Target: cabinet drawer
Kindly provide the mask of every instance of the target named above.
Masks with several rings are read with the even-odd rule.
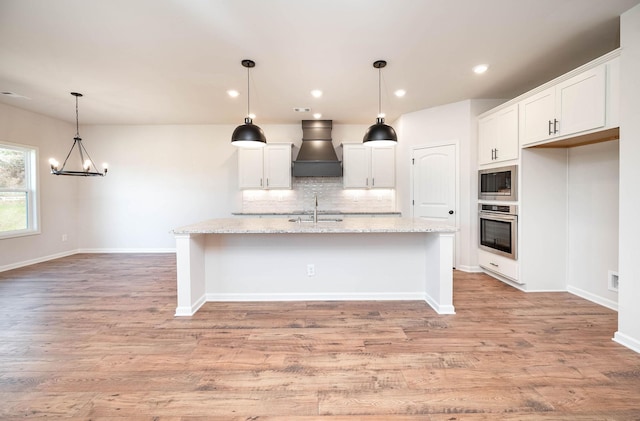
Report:
[[[479,266],[487,270],[496,273],[516,282],[518,282],[518,261],[498,255],[482,250],[478,250]]]

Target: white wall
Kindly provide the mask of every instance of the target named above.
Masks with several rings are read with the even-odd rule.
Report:
[[[640,307],[638,303],[640,295],[640,265],[638,261],[640,256],[640,189],[638,184],[640,180],[640,120],[638,116],[640,112],[640,85],[637,80],[640,73],[640,4],[621,15],[621,102],[620,169],[619,269],[620,270],[618,330],[615,335],[615,340],[635,350],[640,353]]]
[[[477,211],[476,206],[477,176],[477,115],[499,104],[503,100],[467,100],[406,114],[393,123],[398,132],[397,161],[397,206],[404,216],[411,216],[411,167],[410,162],[413,148],[423,146],[432,146],[448,143],[454,143],[458,146],[459,163],[459,180],[458,191],[459,199],[458,220],[460,231],[456,237],[456,267],[465,270],[474,270],[477,266]]]
[[[67,255],[76,249],[76,220],[77,216],[76,203],[76,193],[79,182],[84,180],[60,176],[54,176],[49,173],[48,159],[53,156],[62,161],[72,146],[76,128],[71,124],[0,103],[0,141],[36,147],[39,153],[39,164],[37,169],[39,180],[40,234],[0,240],[0,270],[5,270],[16,266],[18,262],[31,263],[44,260],[48,257]],[[68,241],[62,242],[62,234],[67,234]]]
[[[609,270],[618,271],[618,229],[619,197],[618,193],[619,177],[619,141],[601,143],[568,149],[568,257],[567,290],[614,309],[617,309],[618,293],[608,290],[607,274]]]
[[[231,213],[241,211],[241,194],[237,186],[237,149],[230,144],[230,137],[236,125],[158,125],[152,126],[86,126],[81,129],[87,146],[94,159],[109,162],[110,170],[108,176],[91,183],[83,183],[79,190],[79,249],[84,250],[135,251],[172,249],[176,246],[170,229],[205,219],[231,217]],[[293,157],[297,156],[302,136],[301,124],[287,125],[261,125],[269,142],[294,142]],[[338,153],[340,143],[361,139],[367,127],[358,125],[334,125],[332,137]]]
[[[161,125],[157,126],[89,126],[81,128],[86,144],[94,158],[109,162],[110,170],[107,176],[92,183],[83,183],[79,189],[79,248],[84,250],[136,251],[174,249],[175,242],[170,229],[211,218],[231,217],[231,213],[240,209],[240,192],[237,186],[237,150],[229,141],[235,125]],[[292,141],[300,137],[299,128],[293,125],[262,126],[269,142]]]
[[[76,208],[64,208],[65,223],[45,224],[54,231],[46,237],[56,241],[53,250],[116,251],[170,250],[174,248],[174,239],[170,232],[172,228],[204,219],[230,216],[231,212],[239,210],[240,196],[237,186],[237,160],[235,148],[230,145],[229,137],[236,125],[217,125],[115,126],[81,126],[82,139],[96,163],[109,162],[110,170],[105,178],[79,178],[56,177],[60,186],[68,186],[66,203],[76,201]],[[458,143],[460,176],[460,205],[459,214],[461,237],[457,244],[458,267],[476,267],[475,244],[476,226],[474,191],[476,164],[476,115],[498,104],[501,101],[463,101],[456,103],[408,114],[393,123],[399,133],[397,156],[398,209],[406,216],[410,215],[410,176],[409,161],[412,147],[451,141]],[[13,124],[2,126],[10,140],[19,143],[30,136],[34,130],[49,139],[55,125],[63,127],[58,148],[42,150],[41,167],[45,168],[48,155],[59,156],[68,149],[73,131],[72,125],[4,106],[2,116]],[[303,135],[300,125],[262,125],[269,142],[292,141],[296,155]],[[368,125],[335,125],[331,134],[340,156],[339,144],[345,142],[360,142]],[[50,254],[48,247],[31,246],[19,249],[5,260],[12,263]],[[60,197],[60,193],[48,187],[53,179],[49,177],[42,190],[44,195]],[[57,242],[63,232],[70,237],[62,248]],[[9,113],[23,115],[23,124],[18,124],[21,120]],[[28,248],[30,253],[21,252]]]
[[[7,269],[79,251],[169,251],[176,245],[170,232],[172,228],[209,218],[230,217],[232,212],[240,210],[240,193],[237,187],[237,154],[229,139],[236,125],[81,126],[80,131],[84,144],[98,166],[103,162],[109,162],[110,170],[106,177],[56,177],[49,174],[48,158],[54,156],[61,162],[72,145],[75,127],[71,124],[9,106],[0,104],[0,140],[38,147],[41,209],[41,234],[0,241],[0,269]],[[302,136],[301,124],[289,125],[261,125],[271,143],[285,141],[294,143],[293,156],[297,156]],[[361,141],[367,125],[335,125],[332,133],[336,151],[340,154],[339,143]],[[65,243],[61,240],[63,233],[69,238]]]
[[[567,160],[568,150],[563,148],[525,148],[520,151],[521,155],[519,194],[518,227],[518,245],[519,281],[524,283],[522,289],[529,291],[565,291],[567,287],[567,251],[568,179]]]

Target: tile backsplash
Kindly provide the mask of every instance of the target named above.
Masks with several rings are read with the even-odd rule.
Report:
[[[312,211],[316,193],[318,198],[318,210],[323,211],[360,212],[396,212],[396,194],[395,189],[343,189],[342,177],[293,177],[291,190],[243,190],[242,195],[242,213],[281,213],[303,211]]]

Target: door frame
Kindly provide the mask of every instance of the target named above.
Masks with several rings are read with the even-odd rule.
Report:
[[[454,268],[458,266],[456,257],[460,255],[460,213],[460,152],[459,142],[456,138],[452,140],[443,140],[415,146],[411,147],[410,193],[410,200],[411,216],[415,218],[415,198],[414,194],[415,186],[415,169],[414,160],[416,151],[420,150],[446,146],[454,146],[454,171],[455,175],[454,186],[455,190],[454,194],[455,220],[455,225],[458,230],[454,235],[454,248],[453,252]]]

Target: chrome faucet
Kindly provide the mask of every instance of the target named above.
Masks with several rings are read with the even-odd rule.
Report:
[[[316,193],[315,195],[315,203],[313,217],[313,222],[316,223],[318,222],[317,216],[318,204],[318,198]]]

